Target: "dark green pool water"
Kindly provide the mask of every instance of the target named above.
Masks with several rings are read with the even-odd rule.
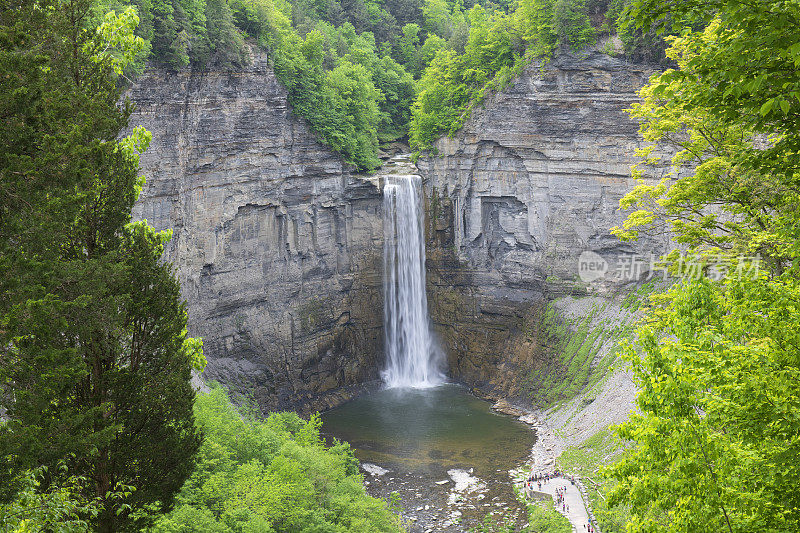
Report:
[[[470,395],[464,387],[448,384],[428,389],[385,389],[358,398],[322,415],[324,432],[351,443],[359,460],[378,464],[402,466],[410,471],[437,473],[453,468],[474,468],[476,474],[482,477],[491,475],[499,470],[506,472],[522,463],[528,457],[535,434],[524,424],[508,416],[492,412],[489,403]]]

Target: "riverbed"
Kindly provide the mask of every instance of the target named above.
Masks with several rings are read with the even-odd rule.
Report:
[[[465,531],[481,522],[489,512],[501,513],[523,523],[524,509],[515,499],[508,471],[525,462],[535,441],[534,431],[514,418],[492,411],[489,403],[471,395],[466,388],[452,383],[429,388],[399,388],[383,389],[360,397],[322,415],[324,434],[350,443],[362,464],[368,491],[374,496],[387,499],[393,491],[398,493],[404,516],[413,531]]]

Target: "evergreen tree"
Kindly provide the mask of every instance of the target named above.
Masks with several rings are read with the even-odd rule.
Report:
[[[227,0],[207,0],[205,10],[207,22],[207,33],[210,46],[215,53],[215,59],[224,66],[239,65],[244,62],[244,43],[238,30],[233,23],[233,15],[229,6]]]
[[[165,64],[177,67],[188,65],[188,58],[185,54],[181,54],[178,48],[178,41],[179,27],[178,23],[175,19],[175,8],[171,0],[155,0],[151,5],[152,33],[152,48],[155,55],[160,58]]]
[[[570,46],[574,49],[578,50],[585,46],[593,43],[595,39],[595,31],[592,26],[586,11],[585,0],[556,0],[553,9],[553,26],[556,33],[561,44]]]
[[[200,440],[193,423],[190,365],[203,366],[199,342],[186,336],[186,313],[171,266],[159,260],[168,234],[158,234],[145,223],[130,223],[130,212],[143,183],[138,174],[138,153],[145,149],[150,135],[139,127],[128,138],[117,140],[127,124],[131,106],[118,107],[120,91],[114,79],[144,44],[132,34],[138,20],[132,8],[120,15],[110,13],[98,30],[86,27],[92,5],[91,0],[4,0],[0,15],[0,91],[0,118],[0,332],[0,403],[6,410],[7,423],[0,428],[0,497],[10,501],[32,470],[47,467],[40,489],[47,492],[57,481],[57,465],[66,463],[71,474],[88,480],[83,489],[103,507],[100,515],[91,519],[100,532],[133,527],[145,506],[159,502],[167,506],[190,472]],[[123,501],[117,498],[120,486],[135,492]]]

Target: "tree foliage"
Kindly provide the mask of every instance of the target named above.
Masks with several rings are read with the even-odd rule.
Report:
[[[619,429],[619,434],[637,444],[612,471],[621,483],[614,492],[614,501],[631,503],[632,518],[629,531],[793,531],[799,525],[795,480],[798,470],[795,459],[800,451],[800,423],[793,414],[800,405],[797,315],[798,284],[764,275],[756,279],[730,279],[720,285],[705,278],[684,283],[655,299],[649,318],[638,330],[637,349],[628,352],[640,390],[637,402],[640,411]]]
[[[329,145],[363,170],[377,167],[377,140],[394,140],[408,133],[416,91],[413,79],[419,79],[440,51],[451,50],[458,59],[454,67],[459,79],[451,79],[450,85],[431,89],[421,100],[430,103],[433,94],[442,95],[449,110],[440,115],[421,104],[411,141],[425,148],[436,135],[456,129],[485,92],[503,86],[520,68],[525,51],[528,59],[550,57],[559,46],[580,49],[593,42],[597,33],[591,25],[584,0],[523,0],[514,9],[509,2],[455,2],[444,0],[408,0],[386,3],[363,0],[164,0],[129,0],[127,4],[135,5],[143,20],[139,31],[156,61],[180,69],[192,63],[196,68],[237,68],[247,61],[249,40],[267,48],[279,77],[289,89],[292,106]],[[427,89],[440,64],[419,83],[423,91]],[[343,63],[365,67],[369,79],[365,78]],[[101,0],[105,10],[123,0]],[[324,50],[322,63],[315,54],[320,43]],[[349,90],[353,83],[361,88],[356,92]],[[358,109],[358,116],[343,114]],[[345,70],[351,82],[343,83]],[[325,36],[321,43],[317,42],[318,34]]]
[[[130,106],[118,107],[120,95],[116,79],[144,44],[132,34],[138,19],[132,11],[107,15],[97,29],[84,27],[92,15],[92,2],[54,0],[50,2],[14,2],[0,11],[0,92],[8,97],[0,100],[0,284],[0,398],[8,421],[0,428],[1,498],[9,502],[25,487],[31,471],[45,472],[38,485],[44,492],[55,490],[57,464],[65,463],[72,474],[86,480],[82,496],[96,500],[100,514],[87,517],[98,530],[109,531],[132,523],[131,512],[158,501],[168,505],[190,470],[199,439],[192,421],[193,392],[190,386],[190,359],[204,365],[198,342],[186,336],[186,313],[171,266],[161,261],[162,248],[169,234],[158,234],[145,223],[130,223],[130,211],[144,181],[138,175],[138,153],[147,148],[149,134],[139,127],[123,140],[118,138],[127,124]],[[118,486],[133,488],[124,505],[114,496]]]
[[[611,472],[619,481],[613,501],[630,503],[633,517],[629,531],[792,531],[800,529],[800,494],[796,489],[800,451],[800,358],[797,304],[800,278],[796,259],[800,242],[798,140],[800,46],[795,43],[800,16],[793,2],[673,2],[641,0],[632,4],[629,17],[644,30],[678,30],[667,53],[679,66],[654,77],[642,91],[643,102],[633,107],[633,116],[642,121],[642,132],[646,140],[675,146],[674,173],[655,185],[641,185],[621,201],[621,206],[637,208],[615,233],[628,240],[644,231],[671,231],[698,261],[702,269],[653,299],[653,306],[627,351],[640,392],[637,402],[640,410],[618,431],[636,445]],[[658,159],[657,150],[647,148],[636,174]],[[666,258],[675,273],[689,274],[675,252]],[[740,257],[762,257],[758,272]]]
[[[366,496],[356,460],[347,444],[325,445],[319,434],[320,420],[316,416],[305,422],[293,413],[273,413],[265,421],[245,417],[231,405],[223,389],[216,387],[206,394],[199,395],[195,405],[196,419],[206,438],[201,448],[197,466],[178,496],[175,509],[158,520],[153,531],[159,533],[264,531],[289,532],[375,532],[400,530],[397,518],[388,511],[386,503]]]
[[[595,30],[592,26],[587,12],[585,0],[556,0],[553,7],[553,29],[560,43],[570,46],[575,49],[580,49],[594,42],[596,34]]]
[[[429,147],[442,132],[451,134],[461,127],[472,106],[481,101],[486,91],[496,86],[500,79],[511,79],[511,73],[516,72],[522,63],[518,52],[514,47],[515,43],[511,17],[499,11],[489,12],[477,5],[468,13],[470,24],[469,36],[463,54],[459,55],[452,49],[445,48],[439,49],[418,83],[418,95],[412,109],[412,121],[408,131],[412,147],[421,149]]]
[[[24,474],[19,481],[19,489],[13,500],[0,506],[0,525],[3,531],[26,532],[87,533],[93,530],[91,519],[95,518],[103,512],[103,502],[99,499],[86,496],[86,488],[91,482],[83,476],[70,475],[67,460],[58,463],[56,469],[52,470],[45,466],[39,467]],[[119,502],[119,509],[128,510],[130,506],[125,501],[136,488],[119,484],[111,491],[107,499]]]
[[[412,146],[419,150],[430,148],[434,140],[441,134],[452,134],[462,126],[474,106],[481,104],[487,93],[502,89],[531,61],[547,61],[560,48],[578,50],[594,43],[598,32],[591,24],[585,3],[581,0],[520,0],[512,12],[476,5],[469,10],[461,13],[467,22],[467,35],[462,48],[455,46],[437,47],[435,54],[422,75],[418,85],[418,96],[412,109],[412,121],[409,128],[409,136]],[[448,10],[441,0],[428,0],[423,9],[428,27],[446,33],[458,24],[459,18]]]
[[[376,155],[379,129],[389,132],[404,128],[404,124],[395,125],[388,112],[380,108],[387,103],[387,93],[395,104],[399,98],[411,99],[408,93],[412,92],[410,77],[394,76],[389,73],[401,70],[389,57],[379,58],[376,52],[374,40],[357,34],[352,26],[346,24],[340,31],[324,24],[302,38],[290,26],[287,19],[278,13],[275,24],[281,31],[269,34],[274,52],[275,71],[289,89],[289,100],[296,112],[305,117],[325,141],[362,169],[371,169],[379,165]],[[376,81],[381,84],[384,93],[376,88]],[[325,69],[326,58],[331,68]]]

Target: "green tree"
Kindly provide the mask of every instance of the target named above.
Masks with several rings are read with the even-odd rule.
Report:
[[[380,110],[376,134],[383,141],[398,139],[407,132],[410,115],[410,106],[415,94],[415,86],[412,76],[398,63],[388,55],[378,56],[374,37],[369,33],[357,34],[352,25],[346,24],[337,29],[329,25],[321,24],[317,26],[326,34],[324,39],[317,41],[325,41],[325,58],[334,57],[331,62],[335,65],[346,62],[363,66],[368,72],[373,84],[378,92],[375,94]]]
[[[190,470],[199,439],[192,420],[193,391],[189,383],[191,361],[203,365],[198,343],[186,337],[186,313],[171,266],[160,261],[167,234],[158,234],[144,223],[130,224],[130,211],[143,182],[138,176],[138,153],[146,148],[150,135],[140,127],[122,141],[117,139],[126,126],[130,106],[118,107],[120,92],[116,79],[144,45],[133,33],[138,19],[132,10],[108,15],[98,29],[86,27],[92,5],[91,1],[55,1],[15,3],[0,11],[0,88],[5,96],[0,103],[3,126],[0,136],[0,366],[1,401],[8,420],[0,429],[2,498],[9,502],[22,487],[30,470],[47,467],[39,488],[50,491],[56,466],[65,460],[71,473],[87,480],[85,497],[95,498],[102,511],[93,521],[99,531],[113,531],[132,523],[134,513],[157,501],[168,505]],[[116,496],[119,486],[135,490],[123,503]]]
[[[443,49],[438,52],[420,80],[418,86],[418,96],[412,108],[412,121],[409,128],[409,136],[412,147],[424,149],[430,147],[440,132],[449,128],[451,124],[458,124],[462,114],[461,105],[469,99],[466,86],[459,83],[459,69],[458,57],[453,50]]]
[[[412,23],[405,25],[402,29],[402,34],[399,39],[398,43],[400,60],[403,64],[408,66],[410,71],[414,72],[417,70],[418,52],[420,41],[419,33],[421,28],[418,24]]]
[[[67,477],[63,475],[67,465],[61,464],[54,475],[44,466],[28,473],[21,479],[20,489],[14,500],[6,504],[0,504],[0,521],[3,531],[56,531],[74,533],[90,532],[90,524],[84,517],[101,511],[97,501],[87,497],[82,493],[87,480],[75,476]],[[42,479],[48,479],[48,488],[41,491]],[[119,495],[124,498],[124,493]],[[58,481],[54,482],[54,476]]]
[[[648,320],[638,329],[636,345],[628,353],[640,391],[637,401],[639,409],[619,430],[621,436],[637,444],[612,471],[620,482],[611,501],[631,503],[630,531],[758,531],[771,532],[796,530],[800,521],[797,510],[798,497],[794,480],[799,471],[795,459],[800,451],[800,422],[790,414],[800,407],[797,312],[794,300],[798,295],[798,284],[763,276],[756,278],[731,279],[719,284],[705,278],[688,280],[656,299]]]
[[[181,54],[177,46],[179,27],[175,19],[175,11],[172,0],[154,0],[150,7],[149,16],[148,18],[152,20],[152,48],[155,54],[163,61],[167,64],[177,66],[184,66],[188,64],[189,57],[184,54]]]
[[[384,56],[375,63],[375,67],[372,73],[373,82],[376,88],[384,97],[380,107],[382,115],[380,127],[378,131],[379,140],[393,140],[407,134],[411,113],[410,109],[416,94],[416,87],[411,74],[389,56]]]
[[[798,322],[800,219],[798,212],[798,119],[800,108],[796,29],[800,24],[800,16],[792,3],[760,2],[745,5],[731,1],[675,3],[643,0],[632,3],[630,15],[642,30],[678,30],[667,53],[679,66],[652,78],[642,92],[643,102],[632,109],[646,140],[675,146],[674,173],[655,185],[641,184],[621,202],[621,208],[638,207],[615,232],[623,238],[636,238],[641,232],[670,230],[696,259],[705,276],[689,276],[653,301],[653,306],[626,353],[641,391],[637,400],[640,411],[618,429],[620,434],[635,445],[610,472],[620,481],[611,501],[631,504],[632,516],[629,531],[792,531],[800,529],[800,498],[795,481],[800,472],[796,459],[800,454],[800,358]],[[675,273],[688,274],[686,262],[675,252],[665,258]],[[659,160],[653,148],[647,148],[635,176]],[[752,262],[739,259],[761,255],[760,272],[754,273]],[[731,274],[720,281],[714,273],[722,270]],[[705,28],[680,27],[680,21],[695,26],[702,22]]]
[[[385,2],[385,7],[393,15],[400,25],[404,25],[408,23],[415,22],[419,23],[422,19],[421,2],[418,0],[395,0],[391,2]]]
[[[558,43],[558,34],[555,27],[554,18],[554,0],[521,0],[517,9],[514,14],[518,21],[518,25],[522,30],[524,39],[532,55],[538,58],[549,58],[555,50]]]
[[[596,33],[590,22],[586,9],[585,0],[556,0],[553,9],[553,28],[558,37],[560,43],[571,47],[576,50],[578,50],[595,42]]]
[[[365,493],[357,460],[347,444],[336,443],[328,448],[319,435],[320,421],[316,416],[305,422],[294,413],[273,413],[265,420],[253,419],[237,411],[230,403],[223,389],[215,386],[210,393],[199,395],[195,407],[196,418],[206,437],[200,451],[198,465],[178,495],[175,509],[158,520],[153,531],[159,533],[194,532],[273,531],[286,532],[347,531],[368,533],[399,530],[397,518],[388,510],[385,502],[371,498]]]
[[[472,80],[480,87],[504,66],[513,64],[515,60],[514,51],[511,44],[512,34],[514,30],[511,26],[512,22],[510,18],[500,11],[489,12],[477,4],[468,13],[470,24],[470,31],[463,58],[467,66],[463,74],[463,78]]]
[[[447,47],[447,42],[436,34],[429,34],[425,40],[419,51],[419,71],[414,73],[416,77],[419,77],[427,66],[431,63],[433,59],[439,51]]]
[[[633,0],[612,0],[606,13],[606,21],[601,29],[611,34],[616,33],[624,45],[627,57],[635,61],[644,61],[652,63],[661,63],[667,66],[671,66],[666,59],[664,52],[667,47],[663,32],[659,33],[658,28],[650,27],[646,29],[636,27],[636,22],[629,17],[623,15],[631,4]]]
[[[335,68],[326,74],[322,94],[324,107],[321,111],[325,118],[321,120],[321,132],[328,143],[335,149],[349,156],[360,168],[376,168],[380,163],[376,156],[377,150],[377,129],[381,119],[379,103],[384,97],[375,87],[369,72],[361,65],[356,65],[344,60]]]
[[[214,59],[224,66],[241,65],[245,62],[244,43],[239,31],[233,22],[233,15],[227,0],[206,0],[205,11],[208,39],[211,48],[214,52]]]
[[[447,0],[424,0],[422,10],[424,21],[424,27],[429,34],[435,34],[447,40],[451,38],[453,34],[453,14]]]
[[[514,36],[516,32],[514,18],[500,11],[489,12],[477,4],[468,13],[470,28],[463,54],[459,55],[452,49],[439,49],[418,83],[418,96],[412,108],[412,119],[409,129],[409,136],[412,146],[419,149],[428,149],[439,134],[446,133],[452,135],[469,116],[472,107],[482,102],[488,90],[495,90],[502,87],[523,64],[522,58],[516,53]]]

